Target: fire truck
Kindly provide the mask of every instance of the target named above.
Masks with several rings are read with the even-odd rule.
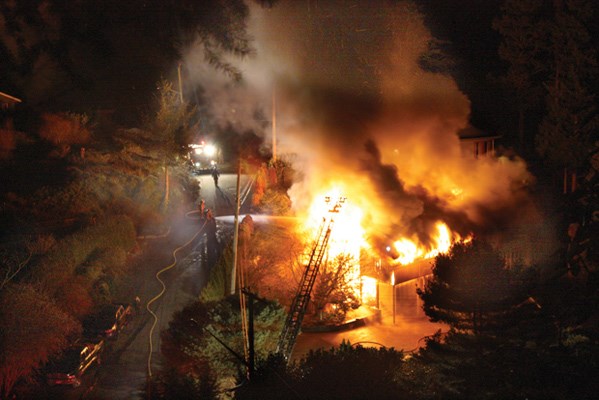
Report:
[[[189,150],[188,157],[193,171],[197,173],[207,172],[217,167],[221,160],[221,150],[214,144],[202,141],[198,144],[193,144],[189,145]]]

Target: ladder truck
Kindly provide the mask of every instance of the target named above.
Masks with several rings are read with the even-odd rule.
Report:
[[[328,210],[327,216],[323,218],[310,254],[309,261],[302,276],[297,292],[292,303],[278,342],[277,352],[283,355],[287,361],[292,352],[304,318],[318,271],[324,257],[330,237],[331,231],[334,225],[334,215],[338,213],[346,198],[340,197],[336,203]],[[330,197],[325,197],[325,201],[328,205],[331,201]]]

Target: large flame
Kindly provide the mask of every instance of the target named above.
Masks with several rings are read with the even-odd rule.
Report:
[[[308,232],[313,231],[319,227],[323,218],[333,218],[334,224],[329,241],[328,248],[328,257],[333,258],[345,253],[358,261],[361,249],[366,245],[365,236],[365,232],[362,226],[363,213],[359,207],[344,196],[338,187],[333,187],[322,194],[315,196],[310,207],[309,216],[306,226],[303,228]],[[330,211],[338,204],[339,207],[333,212]]]
[[[428,246],[419,243],[417,239],[401,238],[393,243],[394,249],[399,255],[397,259],[399,263],[404,265],[412,263],[418,259],[426,259],[433,258],[442,253],[447,253],[453,243],[463,240],[458,233],[452,233],[447,225],[440,220],[436,225],[436,234],[432,235],[433,239],[433,243]]]
[[[372,250],[366,239],[369,234],[369,229],[377,229],[366,222],[366,213],[352,199],[344,197],[339,184],[323,191],[312,198],[307,217],[303,219],[304,223],[301,230],[308,242],[313,241],[321,225],[329,218],[334,221],[327,249],[327,259],[331,260],[340,255],[351,256],[352,270],[348,278],[352,281],[351,285],[357,293],[362,287],[362,298],[364,302],[368,302],[368,298],[376,295],[376,287],[371,278],[365,280],[360,271],[360,255],[362,251],[368,251]],[[390,265],[406,265],[418,260],[432,258],[449,250],[452,244],[463,239],[459,234],[452,232],[448,225],[442,221],[438,221],[435,225],[436,232],[431,235],[433,239],[429,244],[422,243],[415,237],[399,237],[389,246],[393,246],[393,253],[389,247],[388,252],[396,255]]]
[[[328,257],[333,258],[341,254],[347,254],[358,261],[361,251],[370,248],[366,239],[368,232],[366,226],[371,229],[377,229],[364,220],[366,215],[358,205],[350,199],[344,197],[339,187],[333,187],[313,197],[307,217],[301,229],[303,233],[309,237],[314,235],[324,218],[332,218],[334,222],[334,227],[331,234],[328,247]],[[432,240],[430,244],[421,243],[416,236],[410,237],[399,237],[395,239],[387,250],[398,254],[394,257],[400,264],[407,265],[419,259],[435,258],[439,253],[446,253],[453,243],[464,240],[458,233],[452,231],[444,221],[438,221],[435,225],[435,232],[431,233]],[[331,212],[339,198],[343,200],[339,208]]]

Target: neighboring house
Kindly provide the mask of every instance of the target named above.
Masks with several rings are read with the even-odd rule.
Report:
[[[21,103],[21,100],[17,98],[2,92],[0,92],[0,109],[2,110],[6,110],[14,108],[15,104],[20,103]]]
[[[493,135],[487,134],[471,126],[469,126],[458,132],[462,153],[465,155],[469,154],[477,158],[488,156],[493,156],[495,153],[495,141],[501,137],[500,135]]]
[[[11,126],[12,120],[12,112],[11,112],[14,108],[16,104],[21,103],[21,100],[17,98],[2,92],[0,92],[0,128],[4,127]]]

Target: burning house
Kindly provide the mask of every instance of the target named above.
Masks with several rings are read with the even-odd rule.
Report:
[[[522,159],[495,154],[497,136],[486,136],[470,126],[470,101],[448,72],[438,68],[427,68],[424,62],[432,52],[435,39],[425,24],[423,16],[412,2],[385,3],[373,8],[366,2],[356,2],[349,6],[343,1],[315,2],[309,6],[302,2],[282,1],[270,10],[252,7],[249,28],[256,42],[256,54],[238,67],[244,74],[244,85],[224,91],[215,84],[223,78],[206,75],[206,69],[198,67],[197,79],[214,101],[214,114],[224,120],[221,104],[235,104],[235,122],[242,122],[247,115],[247,127],[256,127],[256,109],[262,109],[261,115],[270,115],[273,94],[276,90],[277,153],[289,154],[301,176],[289,191],[296,214],[303,223],[299,230],[313,233],[323,216],[318,211],[324,197],[347,197],[330,239],[329,259],[342,252],[349,252],[356,261],[356,279],[370,269],[387,280],[395,270],[398,280],[416,261],[429,259],[458,241],[467,239],[473,235],[494,238],[514,229],[516,223],[530,226],[537,215],[526,193],[532,179]],[[201,49],[193,48],[189,50],[189,65],[197,63]]]

